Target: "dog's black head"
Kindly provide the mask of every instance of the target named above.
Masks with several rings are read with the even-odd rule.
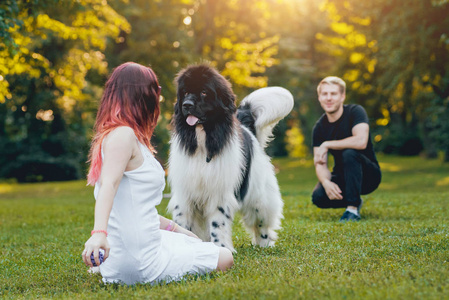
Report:
[[[205,64],[201,64],[188,67],[180,72],[175,80],[177,85],[177,102],[175,106],[173,122],[174,122],[176,133],[180,136],[181,142],[186,150],[191,154],[195,152],[197,145],[195,128],[199,123],[203,126],[206,133],[206,146],[208,150],[208,160],[221,151],[231,131],[234,114],[236,110],[235,101],[235,96],[229,82],[213,68]]]
[[[209,120],[219,118],[226,114],[232,114],[236,111],[235,102],[235,96],[232,90],[231,85],[228,81],[213,68],[204,64],[188,67],[180,72],[176,79],[177,87],[177,103],[175,107],[184,118],[189,126],[207,123]]]

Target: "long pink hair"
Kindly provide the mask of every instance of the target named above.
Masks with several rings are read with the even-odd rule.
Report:
[[[88,185],[95,185],[100,176],[102,165],[101,148],[102,142],[106,135],[116,128],[122,126],[127,126],[133,129],[136,136],[140,142],[148,147],[151,151],[155,152],[150,141],[160,113],[159,103],[160,89],[157,78],[152,69],[133,62],[127,62],[115,68],[105,85],[105,87],[97,114],[94,130],[95,133],[93,138],[89,155],[90,168],[87,177]]]

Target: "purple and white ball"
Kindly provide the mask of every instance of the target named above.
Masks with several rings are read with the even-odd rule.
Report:
[[[102,250],[100,250],[99,253],[99,258],[100,264],[103,263],[104,259],[104,255]],[[95,263],[94,253],[92,252],[90,257],[91,259],[91,263],[92,261],[93,266],[97,266],[96,261]]]

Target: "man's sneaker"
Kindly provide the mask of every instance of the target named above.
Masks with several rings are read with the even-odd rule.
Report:
[[[346,210],[343,215],[340,219],[340,222],[354,221],[358,221],[362,218],[361,217],[347,210]]]

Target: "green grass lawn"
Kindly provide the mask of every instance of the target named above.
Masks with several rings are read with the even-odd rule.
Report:
[[[103,285],[99,275],[89,275],[81,259],[80,254],[93,226],[93,190],[82,181],[34,184],[0,184],[0,298],[98,298],[205,299],[398,299],[449,299],[449,165],[436,160],[426,160],[416,157],[379,156],[383,173],[383,182],[373,194],[365,196],[361,222],[342,224],[337,222],[344,210],[320,210],[311,204],[310,195],[316,181],[312,164],[308,161],[289,159],[274,159],[285,204],[283,226],[276,246],[268,249],[251,246],[250,239],[237,219],[234,226],[235,266],[227,273],[215,273],[205,276],[189,276],[184,281],[159,286],[141,285],[133,286]],[[166,200],[159,206],[159,212],[165,215]]]

